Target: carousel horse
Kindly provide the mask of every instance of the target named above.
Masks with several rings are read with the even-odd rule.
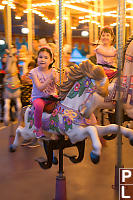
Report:
[[[11,49],[9,52],[8,50],[7,63],[5,71],[6,73],[4,79],[4,94],[3,92],[4,100],[4,121],[5,125],[8,125],[10,118],[10,106],[11,100],[14,100],[16,104],[17,114],[18,122],[22,121],[21,120],[21,112],[22,108],[21,99],[21,86],[20,81],[18,75],[17,61],[16,54],[17,53],[16,48],[11,48]]]
[[[62,85],[60,87],[60,95],[61,101],[57,103],[56,107],[54,109],[51,114],[44,112],[42,118],[42,127],[45,131],[50,132],[54,134],[61,135],[67,135],[69,138],[71,143],[75,144],[86,139],[88,137],[90,137],[92,141],[92,145],[91,158],[92,162],[97,163],[99,160],[101,154],[101,150],[102,146],[99,137],[112,133],[118,134],[118,126],[114,124],[106,126],[100,126],[96,125],[96,120],[94,115],[92,114],[88,119],[83,117],[78,111],[79,106],[94,93],[98,93],[99,95],[105,97],[108,93],[108,79],[102,67],[94,65],[91,61],[85,61],[78,66],[76,65],[70,68],[70,72],[68,76],[68,80]],[[24,128],[20,126],[16,129],[16,134],[15,139],[13,143],[10,147],[10,151],[15,151],[19,143],[19,135],[21,135],[24,139],[28,139],[35,136],[33,132],[34,128],[35,128],[34,123],[34,107],[32,106],[26,109],[25,116],[25,126]],[[121,126],[121,132],[125,137],[129,138],[131,145],[133,141],[133,130]]]
[[[127,42],[125,46],[124,53],[124,65],[122,75],[120,79],[121,79],[120,91],[120,95],[122,102],[125,116],[126,114],[128,118],[128,119],[132,120],[133,118],[133,35]],[[109,92],[108,96],[104,98],[97,93],[94,93],[80,106],[79,111],[83,116],[87,118],[93,113],[96,108],[106,109],[114,109],[115,107],[115,103],[117,99],[119,87],[118,85],[118,81],[119,80],[115,79],[114,80],[111,84],[110,83],[108,88]]]

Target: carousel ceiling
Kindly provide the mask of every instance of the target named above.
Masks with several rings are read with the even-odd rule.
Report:
[[[72,27],[77,27],[80,23],[84,23],[89,22],[91,17],[91,22],[96,23],[99,27],[100,25],[101,5],[101,0],[97,0],[98,6],[95,2],[95,0],[64,0],[63,3],[63,8],[70,8],[71,17],[72,21]],[[56,9],[56,5],[58,8],[58,1],[56,0],[32,0],[32,12],[39,16],[43,20],[48,23],[53,24],[57,23],[56,22],[56,15],[55,17]],[[104,25],[111,25],[115,23],[116,23],[117,17],[117,12],[118,0],[110,0],[112,1],[107,0],[103,0],[103,9],[104,21]],[[9,1],[14,5],[14,9],[16,17],[22,17],[27,11],[27,2],[29,2],[29,0],[8,0]],[[131,0],[127,0],[126,5],[126,19],[127,25],[129,25],[132,18],[131,17],[133,11],[129,11],[129,10],[133,5],[129,2],[131,2]],[[7,0],[2,0],[0,0],[0,5],[2,5],[6,4]],[[67,18],[66,11],[68,9],[64,9],[65,10],[64,17],[65,20]]]

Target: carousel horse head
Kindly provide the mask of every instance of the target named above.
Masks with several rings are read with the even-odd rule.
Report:
[[[93,79],[95,82],[95,90],[99,95],[103,96],[107,96],[108,94],[108,86],[109,82],[107,77],[105,73],[103,68],[101,66],[95,65],[89,60],[85,61],[84,60],[81,64],[72,66],[70,67],[70,71],[68,75],[68,79],[62,86],[61,84],[60,93],[61,99],[64,99],[70,90],[72,90],[72,88],[76,81],[78,81],[84,77],[88,77],[89,79]],[[89,85],[88,86],[89,88]]]
[[[16,57],[17,52],[16,48],[13,47],[9,50],[7,50],[7,55],[8,53],[7,57],[6,70],[5,68],[6,73],[4,81],[5,85],[5,89],[9,87],[7,86],[11,86],[10,89],[13,90],[9,92],[15,92],[16,89],[20,89],[20,81],[18,77],[18,73],[17,60],[17,55]]]
[[[17,64],[17,59],[16,55],[17,53],[17,49],[14,47],[13,46],[10,50],[6,49],[7,55],[7,59],[6,70],[5,68],[6,72],[7,73],[11,73],[11,74],[17,71],[17,67],[16,62]]]
[[[106,75],[105,74],[103,67],[101,71],[101,66],[97,65],[95,65],[95,70],[94,72],[96,77],[95,78],[95,82],[97,86],[97,92],[90,93],[92,94],[88,96],[84,102],[80,105],[78,111],[79,109],[80,114],[82,114],[85,118],[89,118],[93,112],[96,108],[97,106],[97,102],[98,102],[102,99],[108,95],[108,91],[109,81]],[[101,79],[103,80],[99,82],[99,78],[100,80],[103,76],[105,78]],[[93,78],[94,80],[94,77]]]

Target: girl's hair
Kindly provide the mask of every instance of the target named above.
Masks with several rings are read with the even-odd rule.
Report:
[[[28,68],[32,66],[34,69],[36,66],[36,62],[35,61],[31,61],[30,63],[29,61]]]
[[[53,61],[49,66],[49,69],[53,67],[52,66],[55,61],[54,57],[53,59],[53,54],[51,49],[49,48],[51,47],[44,46],[43,48],[42,46],[38,52],[38,57],[40,53],[41,52],[45,52],[49,53],[50,58],[54,60]]]
[[[115,36],[112,28],[108,26],[104,26],[106,27],[103,27],[100,33],[99,39],[100,39],[103,32],[106,33],[110,33],[110,34],[113,39],[111,44],[114,45],[115,43]]]

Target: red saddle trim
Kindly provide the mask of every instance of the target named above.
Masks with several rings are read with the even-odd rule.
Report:
[[[133,56],[126,54],[125,55],[125,60],[130,61],[128,62],[133,62]]]

